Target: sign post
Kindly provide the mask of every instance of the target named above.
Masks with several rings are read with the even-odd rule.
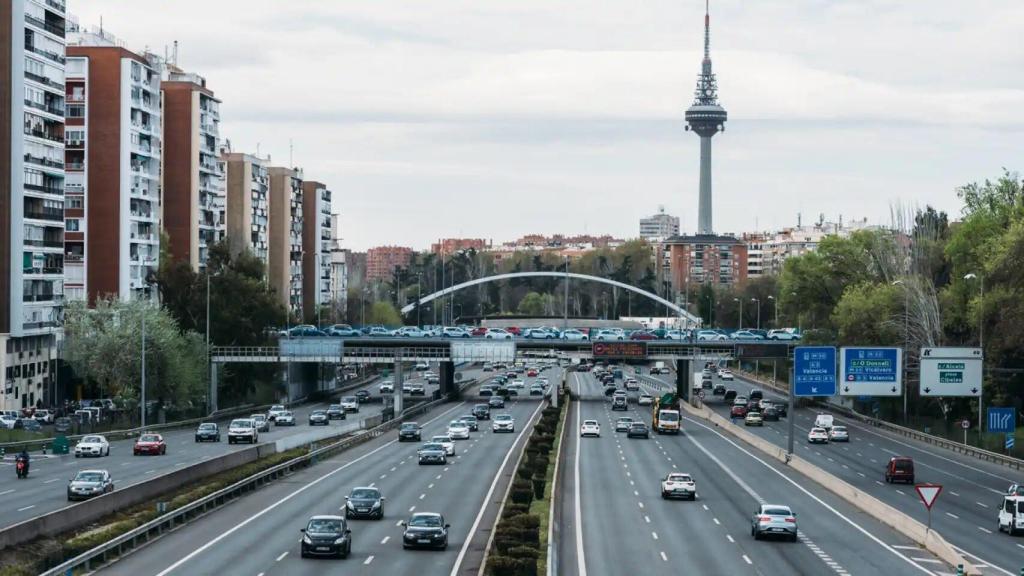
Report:
[[[932,507],[938,496],[942,490],[942,485],[932,484],[916,484],[915,489],[928,511],[928,529],[930,532],[931,518],[931,513]]]
[[[903,358],[902,349],[893,347],[878,348],[874,347],[845,347],[840,350],[840,372],[841,376],[840,395],[847,396],[902,396],[902,372]]]
[[[965,447],[967,444],[967,431],[971,428],[970,422],[967,418],[961,421],[961,426],[963,430],[964,436],[964,441]]]
[[[793,372],[791,380],[791,391],[789,399],[790,407],[788,421],[789,434],[788,443],[788,454],[793,454],[795,431],[795,397],[802,396],[832,396],[836,394],[837,383],[836,372],[836,348],[824,346],[802,346],[794,348],[794,357]]]
[[[1004,446],[1008,456],[1015,446],[1015,437],[1013,433],[1007,433],[1005,439]]]

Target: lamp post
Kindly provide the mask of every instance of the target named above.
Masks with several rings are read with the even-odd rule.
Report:
[[[778,300],[772,295],[768,295],[767,299],[773,302],[774,314],[773,328],[777,329],[779,328],[778,321]]]
[[[753,297],[752,296],[751,301],[756,302],[757,308],[757,329],[760,330],[760,299]]]
[[[565,275],[564,298],[563,323],[563,332],[568,329],[568,312],[569,290],[569,256],[565,254]]]
[[[742,330],[743,310],[743,300],[737,298],[733,298],[734,301],[739,303],[739,323],[738,330]]]
[[[417,303],[416,307],[417,313],[417,327],[421,327],[421,309],[422,287],[422,274],[418,274],[417,291]]]
[[[714,311],[713,306],[713,297],[710,295],[708,295],[704,298],[708,301],[709,309],[709,328],[713,326],[713,319],[714,321],[713,314]]]
[[[799,312],[799,308],[798,307],[797,317],[798,321],[797,332],[798,334],[802,332],[801,321],[801,317]],[[797,293],[795,292],[791,292],[791,296],[797,297]]]
[[[979,282],[980,293],[979,294],[979,347],[982,353],[982,362],[984,363],[984,283],[982,277],[974,273],[969,273],[964,276],[964,280],[970,280],[977,279]],[[980,445],[983,429],[983,394],[984,388],[983,383],[978,397],[979,401],[979,418],[978,422],[979,428],[979,443]],[[982,378],[984,381],[984,364],[982,365]]]
[[[146,424],[146,397],[145,393],[146,389],[146,346],[145,342],[146,334],[145,321],[146,311],[143,307],[141,311],[141,376],[140,397],[141,401],[140,406],[140,428],[145,428]]]
[[[906,284],[903,280],[897,280],[892,282],[892,286],[902,286],[904,293],[904,344],[903,377],[903,415],[905,424],[908,420],[908,374],[906,365],[907,361],[907,355],[909,351],[909,290]]]

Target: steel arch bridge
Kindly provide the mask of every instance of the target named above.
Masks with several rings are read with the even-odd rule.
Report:
[[[701,319],[675,304],[657,295],[628,284],[606,278],[570,272],[536,271],[526,271],[501,274],[472,280],[455,285],[422,297],[416,302],[404,306],[401,310],[402,314],[407,314],[415,310],[417,306],[422,306],[431,301],[448,295],[468,287],[495,281],[517,278],[528,278],[539,277],[573,279],[598,282],[633,292],[657,302],[674,311],[679,317],[683,319],[686,327],[694,327],[700,325]]]

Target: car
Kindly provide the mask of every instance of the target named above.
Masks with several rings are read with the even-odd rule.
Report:
[[[492,408],[505,408],[505,400],[503,396],[492,396],[488,401],[488,406]]]
[[[791,330],[779,329],[768,330],[768,334],[767,338],[770,340],[801,340],[801,334]]]
[[[633,422],[633,418],[629,417],[621,417],[616,420],[615,427],[615,432],[628,432],[629,428]]]
[[[762,419],[765,421],[779,421],[780,417],[778,409],[773,405],[766,408],[762,411]]]
[[[652,331],[648,330],[637,330],[630,334],[630,340],[637,341],[648,341],[657,340],[658,336]]]
[[[33,419],[42,424],[50,424],[54,422],[54,417],[53,413],[48,410],[44,409],[36,409],[32,416]]]
[[[744,426],[763,426],[764,421],[761,413],[756,411],[748,411],[744,418]]]
[[[408,520],[401,523],[404,529],[403,536],[403,548],[433,548],[443,550],[447,549],[448,543],[448,532],[450,525],[446,523],[441,514],[429,512],[416,512]]]
[[[631,377],[624,380],[624,386],[625,390],[630,391],[639,391],[640,387],[639,382],[634,378]]]
[[[75,445],[74,454],[76,458],[94,456],[100,457],[105,456],[109,456],[110,452],[110,446],[105,436],[99,435],[86,435]]]
[[[300,325],[292,327],[288,330],[279,332],[279,336],[285,338],[308,337],[324,337],[328,335],[324,332],[311,325]]]
[[[536,383],[530,386],[529,393],[530,396],[544,396],[545,392],[543,385],[537,384]]]
[[[510,414],[498,414],[492,421],[492,432],[496,433],[499,432],[514,432],[515,428],[514,420]]]
[[[661,495],[662,499],[682,498],[691,500],[695,500],[697,496],[696,491],[696,485],[691,475],[686,473],[672,472],[665,477],[661,484]]]
[[[481,404],[483,403],[474,405],[473,411],[473,415],[477,421],[482,420],[490,420],[490,408],[488,404]]]
[[[514,335],[510,332],[500,328],[490,328],[484,336],[485,339],[510,340],[514,338]]]
[[[787,417],[788,413],[788,404],[785,402],[780,402],[778,403],[773,403],[772,407],[773,406],[781,417]]]
[[[592,436],[595,437],[600,437],[600,424],[595,420],[586,420],[581,424],[580,435],[582,437]]]
[[[274,422],[276,426],[296,426],[296,421],[294,415],[291,411],[286,411],[278,414],[278,415]]]
[[[734,404],[730,411],[730,418],[745,418],[747,414],[747,409],[746,405]]]
[[[1012,483],[1006,491],[1006,495],[1011,496],[1024,496],[1024,483]]]
[[[357,518],[382,519],[384,517],[383,504],[386,499],[381,493],[379,489],[374,487],[357,487],[352,489],[350,495],[346,497],[345,513],[346,519]]]
[[[282,413],[287,411],[287,408],[283,405],[277,404],[279,405],[272,405],[268,411],[267,415],[268,419],[272,422],[276,420],[277,416]]]
[[[326,414],[330,420],[340,419],[342,420],[346,419],[346,415],[345,411],[340,404],[330,404],[326,410]]]
[[[364,389],[355,392],[354,395],[357,401],[357,402],[361,404],[370,400],[371,396],[370,392]]]
[[[713,330],[701,330],[697,332],[696,340],[701,341],[723,341],[728,339],[725,335]]]
[[[362,333],[351,326],[347,324],[335,324],[325,329],[324,331],[328,336],[335,337],[357,337],[362,336]]]
[[[460,419],[450,421],[447,431],[448,436],[453,440],[467,440],[471,437],[470,428],[465,422]]]
[[[725,403],[730,404],[735,402],[738,395],[737,390],[727,389],[724,395],[723,400]]]
[[[195,443],[208,441],[217,442],[221,442],[221,435],[218,423],[208,422],[200,423],[195,433]]]
[[[415,395],[425,396],[425,386],[421,383],[410,383],[406,384],[403,384],[403,392],[408,394],[411,396],[417,396]]]
[[[1010,536],[1016,535],[1019,531],[1024,533],[1024,496],[1018,495],[1005,495],[999,509],[997,521],[998,530],[1001,532],[1005,530]]]
[[[359,403],[358,399],[354,396],[346,396],[341,398],[340,403],[342,410],[346,413],[359,413]]]
[[[738,330],[730,334],[730,339],[740,341],[763,340],[764,338],[763,336],[755,332],[748,330]]]
[[[447,452],[445,448],[442,444],[434,442],[429,442],[422,445],[417,451],[418,461],[419,465],[428,464],[447,464]]]
[[[722,384],[716,384],[713,389],[712,394],[716,396],[724,396],[727,391],[726,387]]]
[[[19,419],[16,415],[6,414],[0,414],[0,427],[8,429],[14,429],[15,425]]]
[[[749,400],[754,400],[761,401],[764,397],[764,392],[759,389],[752,389],[749,395]]]
[[[525,331],[521,335],[521,337],[529,339],[555,339],[559,336],[555,332],[546,328],[532,328]]]
[[[645,423],[637,421],[632,423],[627,430],[627,438],[649,438],[649,428]]]
[[[415,422],[406,422],[401,424],[398,435],[398,442],[413,441],[421,441],[421,436],[422,430],[419,424]]]
[[[427,384],[434,385],[440,385],[440,378],[438,375],[427,373],[426,380]]]
[[[823,428],[817,427],[813,427],[809,432],[807,438],[809,443],[828,443],[829,439],[828,432]]]
[[[468,427],[471,432],[479,431],[479,423],[477,418],[472,414],[466,414],[461,416],[456,419],[462,422]]]
[[[414,367],[415,372],[416,371],[425,371],[429,369],[429,364],[426,362],[418,362]]]
[[[309,426],[322,425],[326,426],[330,424],[330,418],[325,410],[320,409],[312,411],[308,417],[308,422]]]
[[[537,369],[533,368],[529,368],[526,372],[526,376],[529,377],[537,377],[539,373]]]
[[[258,442],[258,437],[259,431],[254,420],[245,418],[235,419],[229,424],[228,433],[228,438],[229,444],[234,444],[243,440],[249,443],[254,444]]]
[[[266,414],[259,413],[250,415],[250,419],[254,422],[258,431],[263,432],[270,432],[270,422],[266,415]]]
[[[154,455],[165,455],[167,449],[166,444],[163,438],[160,434],[152,433],[142,433],[135,443],[133,447],[133,455],[137,456],[145,454]]]
[[[795,514],[788,506],[771,504],[760,504],[754,514],[751,523],[751,533],[756,541],[767,536],[784,537],[795,543],[798,539],[798,528]]]
[[[394,384],[392,380],[385,380],[381,382],[378,388],[381,394],[389,394],[394,392]]]
[[[828,430],[832,428],[834,424],[834,416],[827,414],[818,414],[815,419],[814,426]]]
[[[611,409],[614,411],[619,410],[623,411],[628,410],[628,405],[626,396],[620,396],[614,395],[612,399],[612,405]]]
[[[493,396],[495,391],[498,386],[490,384],[485,384],[480,387],[479,394],[482,397],[486,397]]]
[[[722,368],[718,373],[719,379],[726,381],[734,381],[734,376],[731,370]]]
[[[647,392],[643,392],[638,396],[637,405],[653,405],[653,396]]]
[[[344,558],[348,557],[351,553],[352,542],[351,531],[344,517],[332,515],[316,515],[309,519],[305,527],[299,530],[303,534],[300,544],[300,556],[304,558],[315,556],[328,556]]]
[[[427,332],[420,328],[415,326],[405,326],[394,331],[393,335],[396,337],[419,338],[423,338],[427,336]]]
[[[68,501],[84,500],[114,491],[114,484],[111,475],[107,470],[94,469],[92,470],[81,470],[69,482],[67,489],[67,497]]]
[[[365,336],[376,338],[383,337],[389,337],[393,336],[393,332],[381,326],[373,326],[375,327],[364,328],[363,331]]]
[[[560,338],[565,341],[589,341],[589,335],[577,329],[568,329],[563,331],[562,332]]]
[[[433,443],[440,444],[444,449],[447,456],[455,456],[455,446],[454,441],[450,434],[434,435],[429,442]]]
[[[54,419],[54,432],[61,434],[65,434],[71,431],[73,424],[71,418],[67,417],[59,417]]]
[[[884,476],[886,483],[905,482],[912,485],[915,481],[914,464],[913,458],[902,456],[891,457],[887,463]]]
[[[469,338],[471,337],[470,333],[465,330],[461,328],[455,327],[446,327],[442,329],[441,336],[447,338]]]
[[[15,429],[20,429],[29,432],[42,432],[42,424],[33,418],[26,417],[24,418],[18,418],[13,427]]]
[[[849,435],[848,431],[846,427],[841,425],[834,425],[829,432],[829,440],[832,442],[849,442]]]
[[[624,335],[622,333],[612,330],[606,329],[602,329],[597,332],[593,339],[596,341],[621,341],[625,339]]]

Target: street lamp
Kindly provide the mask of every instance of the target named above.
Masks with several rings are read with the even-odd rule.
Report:
[[[797,329],[797,333],[801,333],[802,332],[801,323],[801,316],[799,312],[799,307],[797,313],[798,324]],[[797,294],[794,290],[792,293],[791,291],[791,296],[795,297],[798,295]]]
[[[757,297],[752,297],[751,300],[752,301],[757,303],[757,329],[760,330],[760,299],[756,298]]]
[[[564,299],[563,326],[563,331],[568,330],[568,310],[569,288],[569,255],[564,255],[565,265],[565,276]]]
[[[708,302],[709,306],[709,328],[714,325],[713,319],[714,321],[713,314],[714,310],[713,305],[713,297],[710,295],[706,295],[705,298]]]
[[[739,311],[739,325],[738,330],[742,330],[743,310],[743,301],[738,298],[733,298],[734,301],[739,303],[740,306]]]
[[[774,313],[774,318],[773,326],[776,330],[779,328],[778,319],[778,301],[774,296],[770,295],[766,299],[773,301]]]

